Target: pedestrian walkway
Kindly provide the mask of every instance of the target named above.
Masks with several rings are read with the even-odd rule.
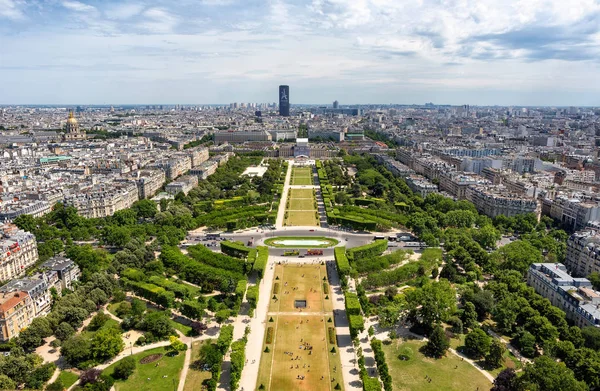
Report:
[[[280,229],[283,227],[285,214],[286,204],[288,196],[290,185],[291,175],[293,163],[288,161],[288,168],[285,179],[282,193],[279,202],[279,206],[275,225],[276,229]]]

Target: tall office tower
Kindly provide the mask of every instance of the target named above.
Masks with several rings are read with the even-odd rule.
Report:
[[[289,86],[285,85],[280,85],[279,88],[279,112],[281,116],[289,116],[290,109],[289,92]]]
[[[338,109],[339,105],[339,103],[336,99],[333,103],[333,107],[334,109]]]

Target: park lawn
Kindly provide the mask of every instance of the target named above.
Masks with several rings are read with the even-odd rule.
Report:
[[[328,282],[328,293],[323,293],[323,277],[327,278],[327,273],[325,265],[304,264],[303,266],[297,265],[276,265],[274,285],[278,284],[277,300],[273,300],[273,293],[272,291],[269,311],[274,312],[300,312],[294,305],[295,300],[307,300],[307,306],[302,312],[332,311],[331,290]],[[290,294],[284,294],[287,290]],[[299,289],[293,290],[294,286]],[[329,299],[324,298],[329,295]]]
[[[503,356],[503,361],[502,366],[494,369],[489,369],[484,366],[484,361],[477,363],[489,372],[492,376],[497,377],[499,373],[503,370],[508,368],[512,368],[517,371],[523,367],[522,363],[507,349]]]
[[[62,383],[66,390],[67,389],[72,385],[79,379],[78,375],[70,371],[61,371],[58,377],[58,378]]]
[[[197,341],[193,342],[192,347],[192,351],[191,355],[190,366],[185,379],[184,391],[194,391],[202,389],[202,384],[206,379],[210,379],[212,375],[210,371],[204,371],[194,368],[193,363],[199,359],[200,349],[203,344],[210,344],[216,340],[205,340]]]
[[[333,322],[329,323],[327,321],[330,316],[305,316],[282,315],[274,316],[273,322],[267,321],[266,326],[274,328],[274,338],[271,344],[266,344],[266,334],[263,343],[263,351],[259,369],[257,389],[263,384],[265,390],[333,390],[338,383],[343,391],[341,363],[339,357],[338,347],[329,343],[327,336],[327,327],[334,327]],[[313,347],[312,352],[301,347],[305,341]],[[306,376],[304,380],[297,379],[298,375]],[[270,352],[263,352],[268,345]],[[297,356],[302,358],[298,360],[292,360]],[[284,354],[291,351],[292,355]],[[335,352],[330,351],[335,346]]]
[[[311,185],[313,184],[312,179],[312,177],[296,176],[297,177],[293,177],[291,181],[291,185]]]
[[[186,336],[190,336],[192,332],[192,328],[191,327],[178,322],[172,319],[170,321],[173,328],[179,331],[184,335]]]
[[[179,382],[179,375],[182,369],[185,357],[185,352],[180,352],[177,356],[171,357],[165,355],[171,350],[167,347],[160,347],[136,354],[133,356],[136,360],[136,368],[133,374],[125,381],[116,381],[114,385],[116,391],[159,391],[176,389]],[[155,362],[144,364],[140,364],[140,359],[147,356],[156,353],[162,353],[163,357]],[[110,375],[114,372],[117,361],[105,369],[103,373]]]
[[[446,391],[481,390],[490,390],[491,382],[475,368],[465,361],[461,361],[459,357],[449,352],[442,359],[435,359],[424,356],[419,350],[425,343],[419,341],[403,340],[393,340],[389,345],[384,344],[383,348],[393,382],[393,389],[399,391],[419,391],[442,390]],[[409,360],[404,361],[397,358],[401,353],[406,354],[405,350],[412,352]],[[426,375],[432,379],[430,384],[426,379]]]
[[[292,176],[311,176],[312,174],[312,167],[294,167],[292,171]]]
[[[319,221],[315,215],[316,211],[286,211],[288,217],[285,221],[285,226],[319,226]]]
[[[287,211],[310,211],[314,212],[316,209],[314,206],[314,202],[315,202],[313,198],[309,199],[299,199],[295,198],[290,201],[290,206]]]
[[[113,315],[118,317],[117,313],[116,315],[116,310],[119,306],[122,303],[126,301],[121,301],[123,302],[112,303],[107,306],[107,310]]]
[[[313,193],[313,189],[300,189],[293,188],[289,189],[289,196],[291,201],[295,198],[307,198],[314,199]]]

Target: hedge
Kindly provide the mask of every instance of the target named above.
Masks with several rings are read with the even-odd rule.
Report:
[[[347,255],[348,259],[352,262],[357,262],[363,259],[380,255],[387,249],[388,245],[388,241],[384,239],[380,240],[377,240],[372,243],[363,246],[352,248],[347,251]]]
[[[182,314],[194,320],[201,320],[205,314],[204,310],[207,306],[195,300],[185,300],[180,305],[180,310]]]
[[[146,279],[146,275],[142,270],[133,268],[127,268],[121,272],[121,276],[133,281],[143,281]]]
[[[149,283],[133,281],[126,278],[120,278],[126,290],[132,290],[135,294],[166,308],[170,308],[174,306],[175,302],[175,294],[166,290],[163,288],[153,284]]]
[[[389,373],[389,369],[387,363],[385,359],[385,354],[382,348],[382,344],[380,340],[374,338],[371,342],[371,346],[373,350],[375,358],[376,363],[378,368],[379,375],[384,384],[385,391],[393,391],[392,378]]]
[[[248,287],[246,294],[246,298],[250,305],[252,309],[256,308],[259,297],[259,287],[258,285],[255,285]]]
[[[328,333],[329,343],[335,345],[336,343],[335,333],[335,329],[332,327],[328,327]]]
[[[347,276],[350,272],[350,265],[347,257],[346,256],[346,247],[334,247],[334,254],[336,263],[340,277]]]
[[[203,291],[211,292],[217,290],[226,293],[233,293],[238,281],[246,278],[241,274],[210,266],[196,261],[181,253],[179,248],[172,246],[163,246],[160,258],[165,267],[172,269],[180,278],[198,285],[202,287]]]
[[[245,350],[247,339],[245,337],[241,339],[232,343],[231,346],[232,351],[230,355],[231,368],[230,371],[230,390],[237,390],[241,376],[242,371],[245,363]]]
[[[329,292],[329,286],[327,282],[323,282],[323,292],[324,294],[328,294]]]
[[[363,387],[363,391],[381,391],[381,386],[379,381],[377,377],[373,378],[369,377],[366,373],[362,376]]]
[[[273,341],[273,337],[274,331],[273,327],[268,327],[267,330],[266,338],[266,342],[267,344],[271,344]]]
[[[268,247],[264,246],[258,246],[257,249],[257,253],[256,260],[253,266],[253,270],[255,270],[258,274],[261,279],[262,277],[265,269],[267,265],[268,257]]]
[[[161,277],[157,276],[152,276],[148,278],[148,282],[161,287],[165,288],[165,289],[174,293],[176,297],[181,299],[190,298],[193,294],[191,289],[184,285],[173,282]]]
[[[241,279],[243,280],[238,281],[235,291],[235,295],[241,299],[243,296],[246,290],[247,284],[247,280],[245,279]]]
[[[358,298],[357,294],[356,294],[352,292],[345,292],[345,299],[346,311],[348,315],[360,315],[361,313],[361,309],[360,302]]]
[[[221,327],[219,336],[217,340],[217,346],[222,354],[226,353],[233,339],[233,335],[234,327],[233,325],[226,325]]]
[[[360,332],[364,331],[364,320],[362,316],[360,315],[348,315],[349,327],[352,340],[353,339],[357,337]]]
[[[198,262],[218,268],[242,274],[246,273],[246,262],[234,257],[222,254],[216,253],[204,246],[199,244],[199,245],[190,246],[187,250],[190,257]]]
[[[236,258],[245,259],[249,258],[249,254],[253,249],[244,245],[240,242],[228,241],[221,241],[220,244],[220,248],[223,253],[231,256]]]

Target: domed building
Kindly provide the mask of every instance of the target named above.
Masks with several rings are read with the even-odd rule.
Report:
[[[80,131],[78,122],[74,116],[73,112],[71,110],[69,113],[69,117],[66,124],[66,133],[64,137],[65,141],[77,141],[86,139],[86,132]]]

